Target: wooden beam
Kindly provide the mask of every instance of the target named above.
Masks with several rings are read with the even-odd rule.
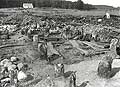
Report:
[[[104,46],[98,45],[94,43],[85,41],[76,41],[79,43],[83,43],[89,46],[95,50],[96,51],[101,51],[99,50],[103,51],[101,50],[107,50],[109,49],[104,49]]]
[[[71,43],[73,47],[78,49],[81,53],[81,54],[86,55],[88,55],[88,51],[86,51],[80,48],[79,45],[76,40],[69,40],[70,44]]]
[[[2,48],[13,47],[20,46],[24,46],[26,45],[14,44],[10,44],[8,45],[4,45],[0,46],[0,50]]]

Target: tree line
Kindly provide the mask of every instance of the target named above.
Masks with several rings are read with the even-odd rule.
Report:
[[[79,0],[75,2],[68,1],[62,0],[0,0],[0,8],[5,8],[18,7],[22,7],[22,4],[25,3],[33,3],[34,7],[51,7],[56,8],[71,9],[86,10],[96,9],[93,5],[87,4],[83,4],[85,3],[81,0]]]

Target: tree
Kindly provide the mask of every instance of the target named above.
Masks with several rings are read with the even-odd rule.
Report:
[[[25,3],[34,3],[32,4],[36,6],[34,7],[49,7],[60,8],[71,9],[86,10],[90,10],[95,8],[93,6],[88,4],[84,4],[82,0],[78,0],[77,2],[74,2],[62,0],[1,0],[0,3],[0,8],[13,7],[22,7],[22,4]]]
[[[82,10],[84,5],[83,1],[79,0],[76,2],[76,9]]]

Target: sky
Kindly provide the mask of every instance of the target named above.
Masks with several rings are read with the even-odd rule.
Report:
[[[120,7],[120,0],[81,0],[85,3],[96,5],[107,5],[116,7]],[[76,0],[65,0],[68,1],[78,1]]]

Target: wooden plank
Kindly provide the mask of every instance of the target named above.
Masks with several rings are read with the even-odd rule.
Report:
[[[80,48],[79,45],[76,40],[69,40],[70,44],[71,43],[73,47],[78,49],[81,53],[81,54],[86,55],[88,55],[88,51],[86,51]]]
[[[0,50],[2,48],[13,47],[19,46],[23,46],[25,45],[15,44],[11,44],[7,45],[4,45],[0,46]]]
[[[93,54],[91,54],[85,55],[85,57],[98,55],[107,53],[104,51],[99,51],[101,52],[96,52]]]
[[[84,41],[80,41],[76,40],[78,41],[74,40],[70,40],[69,42],[74,46],[72,47],[78,48],[76,49],[80,50],[80,52],[86,56],[92,56],[105,53],[109,51],[109,49],[103,49],[97,48],[93,46],[94,44],[94,42],[92,46],[92,43]],[[96,52],[92,54],[89,54],[89,52],[85,50],[81,49],[80,48],[79,43],[83,43],[88,45],[89,46],[93,48],[94,51]],[[99,46],[95,44],[95,46],[98,46],[99,48]],[[94,49],[96,49],[98,50],[94,50]]]
[[[99,50],[103,51],[101,50],[107,50],[109,49],[104,49],[104,46],[101,46],[91,42],[83,41],[76,41],[79,43],[83,43],[89,46],[95,50],[96,51],[101,51]]]

